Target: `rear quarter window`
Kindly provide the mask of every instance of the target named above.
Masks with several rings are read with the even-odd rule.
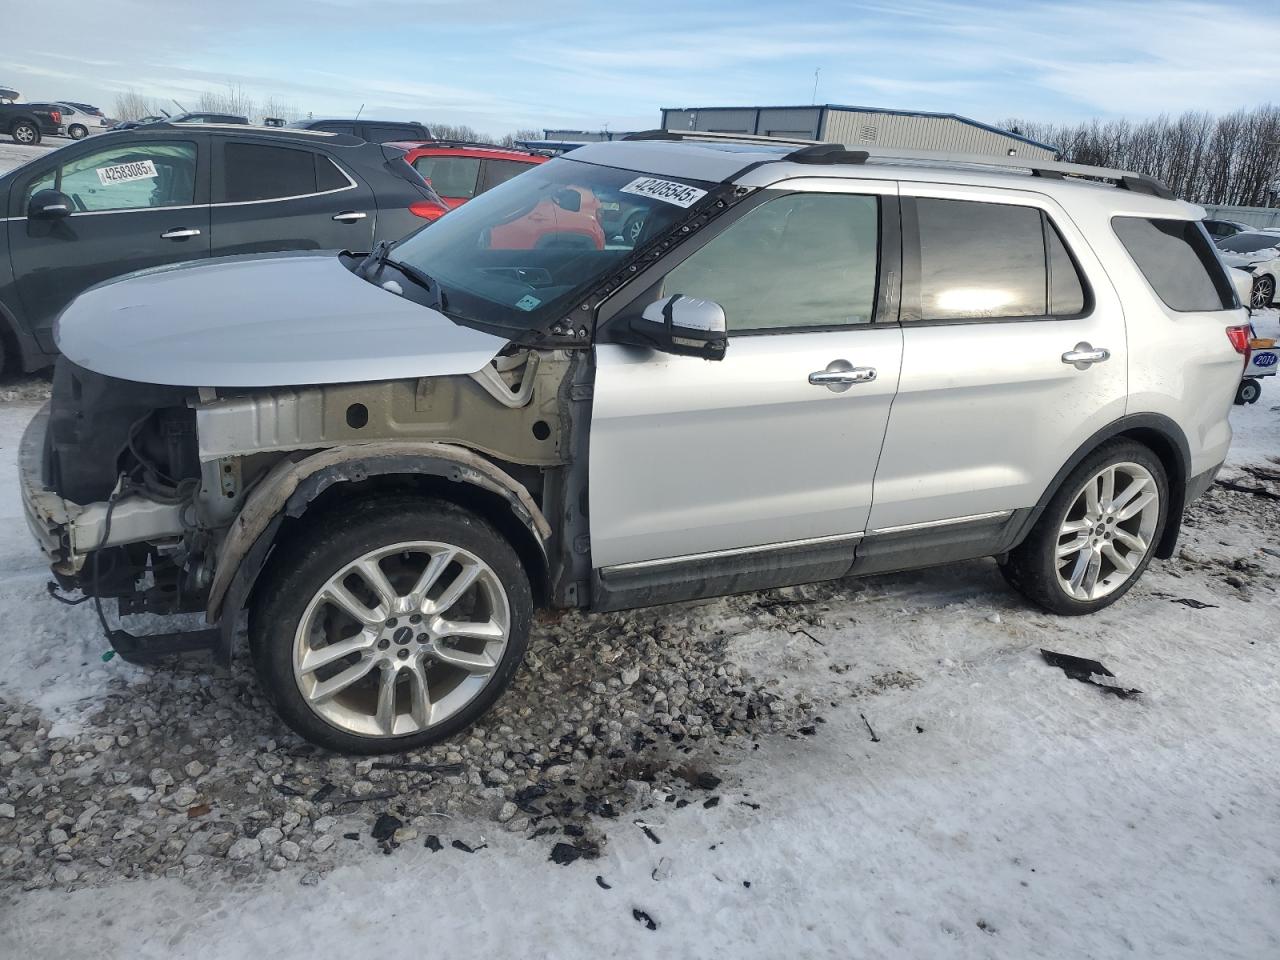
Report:
[[[1220,311],[1235,308],[1238,304],[1234,289],[1212,245],[1199,221],[1135,217],[1115,217],[1112,221],[1114,231],[1156,294],[1170,309],[1180,312]]]

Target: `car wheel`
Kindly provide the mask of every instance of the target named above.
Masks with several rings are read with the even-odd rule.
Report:
[[[448,502],[405,498],[363,501],[304,532],[273,555],[273,575],[261,586],[250,614],[250,641],[260,678],[285,723],[309,741],[339,752],[368,754],[409,750],[435,743],[469,726],[493,704],[511,680],[526,650],[533,609],[529,580],[513,547],[483,519]]]
[[[11,133],[12,138],[16,143],[24,145],[37,145],[40,141],[40,133],[38,128],[33,124],[27,121],[20,121],[13,126]]]
[[[641,213],[633,213],[625,222],[621,235],[624,242],[634,247],[639,241],[644,230],[645,222],[645,216]]]
[[[1263,276],[1255,279],[1251,289],[1250,304],[1251,309],[1264,309],[1270,306],[1274,299],[1276,288],[1274,279],[1269,276]]]
[[[87,136],[88,132],[87,128],[82,125],[74,124],[68,128],[68,134],[72,140],[80,140]]]
[[[1261,392],[1261,384],[1255,379],[1250,378],[1242,380],[1237,390],[1235,401],[1236,405],[1242,405],[1256,403],[1260,396]]]
[[[1148,566],[1166,521],[1168,505],[1168,480],[1161,462],[1148,448],[1128,440],[1115,440],[1102,445],[1070,472],[1024,542],[1010,552],[1000,568],[1010,584],[1030,600],[1053,613],[1072,616],[1095,612],[1115,602],[1131,588]]]

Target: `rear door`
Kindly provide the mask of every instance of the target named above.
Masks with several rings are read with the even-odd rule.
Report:
[[[613,577],[654,562],[667,565],[708,553],[739,555],[844,543],[845,570],[871,510],[873,476],[898,379],[902,336],[892,307],[898,235],[893,182],[814,179],[770,190],[681,262],[653,281],[643,276],[644,292],[608,323],[623,323],[655,298],[675,294],[718,301],[725,309],[730,341],[726,357],[717,363],[607,342],[598,345],[590,444],[590,534],[593,565]]]
[[[84,144],[58,151],[61,162],[39,168],[15,180],[8,236],[18,295],[29,326],[44,352],[53,352],[52,325],[55,317],[73,298],[93,284],[143,268],[209,256],[210,249],[208,163],[208,141],[204,135],[183,133],[170,139],[114,138],[110,145]],[[30,196],[41,189],[57,189],[69,196],[74,210],[68,217],[55,221],[26,219]]]
[[[1110,280],[1077,227],[1051,198],[1034,193],[903,182],[904,282],[902,307],[903,359],[901,379],[879,465],[870,526],[873,531],[998,522],[998,514],[1035,505],[1058,471],[1091,435],[1125,413],[1127,400],[1127,350],[1123,312]]]
[[[368,250],[371,246],[377,211],[373,191],[324,153],[299,145],[229,137],[214,138],[212,241],[215,256],[287,250]]]

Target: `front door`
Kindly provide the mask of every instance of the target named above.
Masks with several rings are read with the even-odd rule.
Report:
[[[55,189],[67,194],[74,208],[69,216],[56,220],[17,220],[9,224],[10,247],[17,290],[30,327],[43,351],[53,353],[52,322],[74,297],[96,283],[139,269],[209,256],[209,217],[206,163],[200,158],[201,137],[188,140],[115,142],[110,146],[86,150],[15,185],[20,211],[25,214],[29,199],[38,190]]]
[[[590,539],[593,567],[615,569],[657,561],[698,560],[698,555],[754,555],[816,542],[847,541],[847,557],[866,524],[872,501],[872,483],[899,372],[902,334],[891,311],[896,242],[881,244],[882,222],[897,224],[894,183],[813,179],[770,190],[685,259],[654,282],[641,277],[644,292],[606,323],[622,323],[653,299],[677,293],[717,301],[725,310],[730,342],[725,360],[713,362],[608,342],[598,344],[590,444]],[[763,584],[756,579],[740,581],[739,589]]]
[[[372,246],[377,209],[372,190],[335,164],[325,153],[298,147],[219,137],[214,144],[214,203],[212,211],[213,254],[217,256],[291,250],[335,250],[368,251]]]

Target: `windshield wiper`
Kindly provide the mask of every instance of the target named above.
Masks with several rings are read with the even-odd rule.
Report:
[[[444,311],[447,301],[441,285],[428,274],[413,266],[391,258],[389,252],[392,246],[392,241],[383,240],[378,242],[370,253],[356,268],[356,275],[373,282],[371,276],[376,266],[390,266],[432,295],[434,301],[428,305]]]

